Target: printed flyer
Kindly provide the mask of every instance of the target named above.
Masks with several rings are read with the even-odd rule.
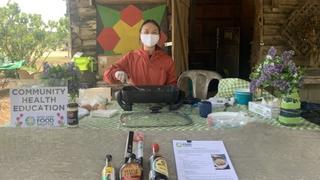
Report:
[[[178,140],[173,140],[173,145],[177,172],[178,180],[213,180],[213,179],[217,180],[221,179],[226,180],[238,180],[238,178],[232,164],[224,145],[222,141],[200,141]]]

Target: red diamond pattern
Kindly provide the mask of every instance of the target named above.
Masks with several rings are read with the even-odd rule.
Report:
[[[132,26],[139,22],[142,18],[142,14],[141,10],[137,8],[137,7],[133,5],[129,5],[129,6],[122,10],[121,13],[121,19],[125,22],[130,26]]]
[[[117,43],[119,42],[120,38],[116,32],[111,28],[104,28],[100,33],[97,38],[97,40],[100,45],[105,51],[109,51],[113,50]]]

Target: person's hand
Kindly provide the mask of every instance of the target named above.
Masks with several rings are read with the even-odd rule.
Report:
[[[127,82],[128,76],[124,71],[116,71],[115,74],[115,78],[123,83]]]

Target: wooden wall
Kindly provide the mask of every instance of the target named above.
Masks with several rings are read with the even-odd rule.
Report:
[[[75,54],[76,52],[81,51],[86,55],[95,56],[96,54],[96,8],[95,3],[104,4],[125,4],[158,3],[166,3],[168,0],[67,0],[67,6],[70,19],[71,31],[71,55]]]
[[[256,64],[256,63],[262,60],[265,56],[271,45],[282,51],[285,50],[292,50],[293,48],[287,42],[281,35],[282,28],[283,28],[291,14],[296,10],[304,5],[307,1],[320,2],[320,0],[255,0],[256,14],[255,21],[255,25],[254,40],[252,46],[251,66]],[[306,73],[304,77],[304,85],[302,89],[300,89],[300,96],[302,101],[312,102],[316,103],[320,103],[320,97],[319,93],[320,85],[320,72],[319,67],[314,69],[306,69]],[[297,53],[294,60],[295,60],[296,64],[305,66],[306,68],[309,64],[309,56],[303,56]],[[311,75],[310,72],[315,72]]]
[[[259,34],[260,39],[253,43],[260,45],[260,53],[252,52],[259,55],[252,59],[252,64],[255,64],[261,60],[266,54],[269,48],[273,46],[282,51],[285,50],[289,50],[293,49],[286,41],[281,35],[281,30],[287,21],[290,16],[290,14],[303,5],[307,0],[257,0],[256,7],[260,7],[259,6],[258,2],[262,3],[262,22],[261,26],[260,26],[261,30],[257,30],[260,28],[256,28],[256,31],[260,31],[261,32],[254,32]],[[308,58],[298,55],[295,60],[296,60],[297,64],[304,65],[308,64]],[[256,22],[256,26],[260,24]],[[253,50],[256,51],[257,49]],[[258,13],[260,12],[255,12]]]

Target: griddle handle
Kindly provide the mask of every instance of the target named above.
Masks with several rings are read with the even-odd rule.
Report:
[[[122,91],[123,90],[119,90],[115,95],[118,103],[123,110],[128,111],[132,111],[132,104],[128,104],[123,100]]]
[[[176,110],[180,108],[183,104],[185,98],[185,94],[184,91],[180,90],[179,91],[179,97],[176,103],[175,101],[175,104],[170,104],[169,106],[169,110]]]

